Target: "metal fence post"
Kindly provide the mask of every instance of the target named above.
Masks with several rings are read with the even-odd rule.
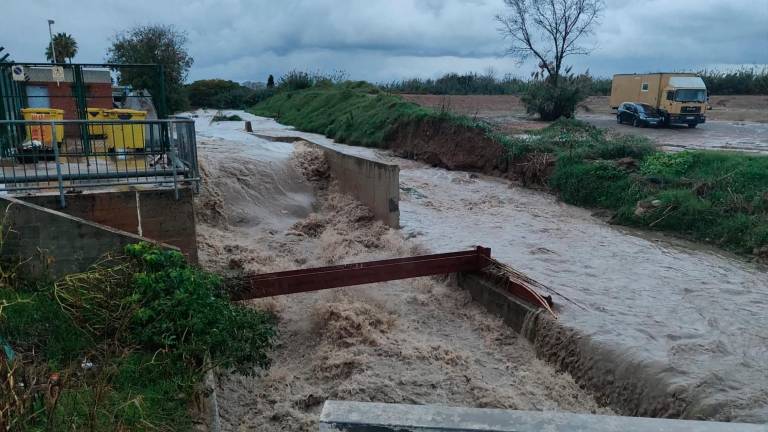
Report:
[[[60,199],[60,205],[62,209],[66,207],[66,200],[64,192],[62,173],[60,161],[59,149],[58,147],[56,130],[55,125],[55,121],[51,121],[50,125],[51,129],[52,148],[53,148],[58,184]]]
[[[169,136],[168,135],[169,149],[169,154],[172,170],[173,179],[174,195],[176,200],[179,201],[179,194],[177,182],[176,161],[175,145],[172,134],[173,136],[174,125],[172,119],[169,122],[169,127],[167,128]]]

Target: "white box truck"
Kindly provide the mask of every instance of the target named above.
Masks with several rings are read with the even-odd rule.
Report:
[[[706,121],[705,111],[707,107],[708,96],[706,86],[699,75],[691,73],[653,73],[649,74],[618,74],[613,76],[610,100],[610,108],[617,109],[623,102],[629,102],[647,104],[657,109],[662,116],[666,125],[673,124],[686,124],[693,127]]]

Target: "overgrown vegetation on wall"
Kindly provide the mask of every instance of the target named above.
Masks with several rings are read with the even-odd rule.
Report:
[[[200,384],[207,371],[216,366],[250,374],[269,364],[267,354],[275,338],[274,318],[266,313],[232,304],[221,290],[219,277],[187,265],[182,254],[143,243],[126,247],[125,256],[107,258],[85,273],[69,275],[57,282],[18,286],[5,279],[0,287],[0,430],[102,431],[139,430],[187,431],[192,428],[190,409],[206,390]]]
[[[418,130],[414,125],[428,125],[430,132],[417,138],[452,147],[452,153],[474,145],[465,153],[474,157],[499,150],[506,162],[493,165],[495,170],[502,166],[507,175],[531,183],[546,185],[566,202],[587,207],[601,207],[615,212],[613,222],[667,231],[714,244],[741,253],[768,254],[768,158],[738,153],[699,151],[676,153],[661,153],[642,137],[612,135],[605,131],[575,120],[559,120],[542,130],[525,137],[511,137],[495,132],[490,125],[466,117],[433,110],[410,103],[397,96],[385,94],[375,87],[364,83],[348,83],[334,87],[316,88],[279,94],[254,107],[253,114],[272,117],[306,131],[320,133],[348,144],[376,147],[396,146],[401,149],[415,143],[394,143],[387,141],[400,130]],[[431,152],[429,163],[451,167],[445,161],[450,155]],[[466,138],[468,132],[479,138],[473,141]],[[478,144],[497,147],[477,148]],[[401,139],[412,139],[403,133]],[[456,125],[463,131],[459,136]],[[403,153],[417,157],[417,153]]]

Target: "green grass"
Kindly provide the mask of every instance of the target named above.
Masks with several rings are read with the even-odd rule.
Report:
[[[533,154],[552,154],[556,161],[546,185],[566,202],[580,206],[605,208],[615,212],[614,223],[657,229],[714,244],[729,250],[748,254],[768,244],[768,157],[729,152],[691,151],[676,153],[659,152],[645,137],[619,136],[576,120],[559,120],[525,137],[511,137],[495,132],[488,124],[465,117],[437,111],[408,102],[397,96],[383,93],[376,87],[363,83],[346,83],[342,85],[280,93],[250,109],[254,114],[273,117],[298,129],[322,134],[348,144],[383,148],[392,132],[413,122],[438,120],[473,128],[507,148],[508,169],[514,171],[523,166],[530,168]]]
[[[408,123],[434,119],[438,119],[476,128],[482,133],[486,133],[490,130],[479,122],[473,121],[466,117],[435,111],[404,100],[398,96],[384,93],[376,87],[363,82],[349,82],[335,86],[314,87],[306,90],[282,92],[248,110],[253,114],[275,118],[282,123],[294,126],[302,131],[319,133],[344,143],[369,147],[383,147],[389,134],[396,128]]]
[[[187,265],[180,252],[163,250],[145,243],[126,246],[126,256],[104,261],[85,273],[67,276],[54,284],[40,283],[32,287],[0,285],[0,381],[0,424],[12,418],[19,422],[13,430],[82,430],[91,431],[142,430],[187,431],[193,427],[188,409],[202,390],[201,383],[206,371],[214,366],[251,375],[269,365],[268,353],[275,338],[275,324],[272,315],[231,303],[221,288],[220,277]],[[33,381],[46,382],[53,373],[61,374],[62,393],[55,406],[42,392],[26,393]],[[25,382],[25,386],[12,385],[5,376],[13,376],[16,383]],[[92,369],[81,366],[86,359],[92,363]]]

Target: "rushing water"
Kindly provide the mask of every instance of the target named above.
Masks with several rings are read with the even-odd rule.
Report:
[[[400,164],[401,202],[400,206],[402,230],[419,238],[435,252],[459,250],[476,245],[490,247],[495,258],[512,266],[552,288],[561,321],[600,342],[615,347],[634,359],[660,365],[659,371],[674,384],[681,386],[720,418],[756,422],[768,422],[768,273],[765,268],[702,245],[647,232],[641,232],[608,225],[586,210],[561,203],[552,195],[516,186],[505,180],[430,167],[417,162],[394,157],[385,152],[336,144],[322,136],[297,132],[268,119],[255,119],[254,131],[273,135],[299,135],[345,152]]]

